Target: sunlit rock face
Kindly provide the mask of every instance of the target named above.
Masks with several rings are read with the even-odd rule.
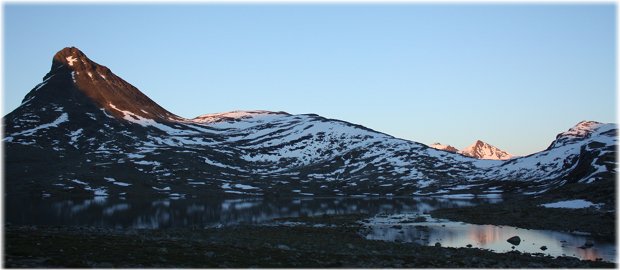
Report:
[[[460,151],[456,148],[450,145],[445,145],[438,143],[434,143],[429,146],[431,147],[440,150],[446,151],[454,153],[458,153],[456,152]]]
[[[500,149],[483,141],[477,140],[473,144],[458,152],[459,153],[468,156],[481,159],[504,160],[513,158],[513,156],[507,152]]]

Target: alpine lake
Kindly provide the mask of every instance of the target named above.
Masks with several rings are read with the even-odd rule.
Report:
[[[138,232],[152,232],[184,230],[199,231],[226,230],[232,228],[290,228],[303,227],[311,230],[338,229],[339,225],[326,217],[353,217],[350,223],[356,235],[362,240],[377,240],[382,242],[448,248],[485,250],[495,253],[525,253],[540,257],[551,258],[567,256],[589,261],[617,263],[615,239],[603,239],[594,237],[588,233],[530,229],[491,224],[479,225],[433,217],[432,211],[439,209],[469,207],[482,204],[495,204],[503,202],[501,197],[491,198],[392,197],[280,198],[245,197],[239,198],[131,198],[117,197],[65,198],[47,197],[43,198],[5,197],[5,222],[9,236],[5,246],[8,250],[8,266],[54,266],[54,263],[11,264],[18,256],[12,253],[12,244],[21,241],[32,241],[31,245],[36,245],[40,239],[12,239],[11,233],[25,233],[46,228],[82,231],[87,230],[103,230],[116,233],[129,231]],[[281,250],[293,249],[290,244],[279,244],[274,247]],[[124,264],[101,265],[93,264],[88,266],[100,267],[113,266],[133,266]],[[266,265],[237,265],[223,264],[218,266],[254,266],[261,267]],[[519,237],[519,243],[506,241],[515,236]],[[288,265],[284,267],[311,266],[317,265]],[[140,264],[135,266],[142,267],[151,265]],[[315,222],[306,222],[316,217]]]

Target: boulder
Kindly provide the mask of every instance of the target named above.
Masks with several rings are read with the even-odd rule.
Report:
[[[513,245],[518,246],[520,244],[521,240],[519,236],[514,236],[510,238],[506,241]]]

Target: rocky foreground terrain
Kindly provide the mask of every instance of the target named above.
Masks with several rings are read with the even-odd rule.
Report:
[[[239,268],[254,267],[319,268],[337,267],[354,268],[384,268],[388,267],[407,268],[614,268],[617,264],[597,261],[583,261],[570,257],[553,258],[539,254],[521,253],[517,251],[502,254],[473,248],[448,248],[437,246],[423,246],[416,244],[366,240],[360,234],[361,226],[357,221],[364,219],[364,215],[344,215],[285,219],[276,220],[280,225],[251,226],[245,225],[211,229],[197,228],[157,230],[120,230],[89,227],[9,226],[5,228],[5,267],[96,267],[100,268],[115,267],[208,267]],[[286,221],[295,222],[297,226],[281,225]]]

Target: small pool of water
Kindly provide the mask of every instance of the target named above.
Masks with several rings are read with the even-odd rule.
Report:
[[[570,256],[588,260],[595,260],[599,258],[605,261],[616,262],[616,246],[613,240],[598,239],[582,234],[576,234],[547,230],[535,230],[525,229],[509,226],[485,225],[478,225],[439,219],[435,219],[428,215],[418,213],[414,214],[378,215],[364,222],[366,239],[405,242],[413,242],[431,246],[437,243],[444,247],[468,247],[486,249],[496,252],[506,252],[514,250],[530,253],[540,253],[552,256]],[[519,236],[521,242],[517,245],[510,244],[507,240],[514,236]],[[590,247],[585,247],[586,241],[594,245]],[[545,250],[540,249],[545,246]]]

